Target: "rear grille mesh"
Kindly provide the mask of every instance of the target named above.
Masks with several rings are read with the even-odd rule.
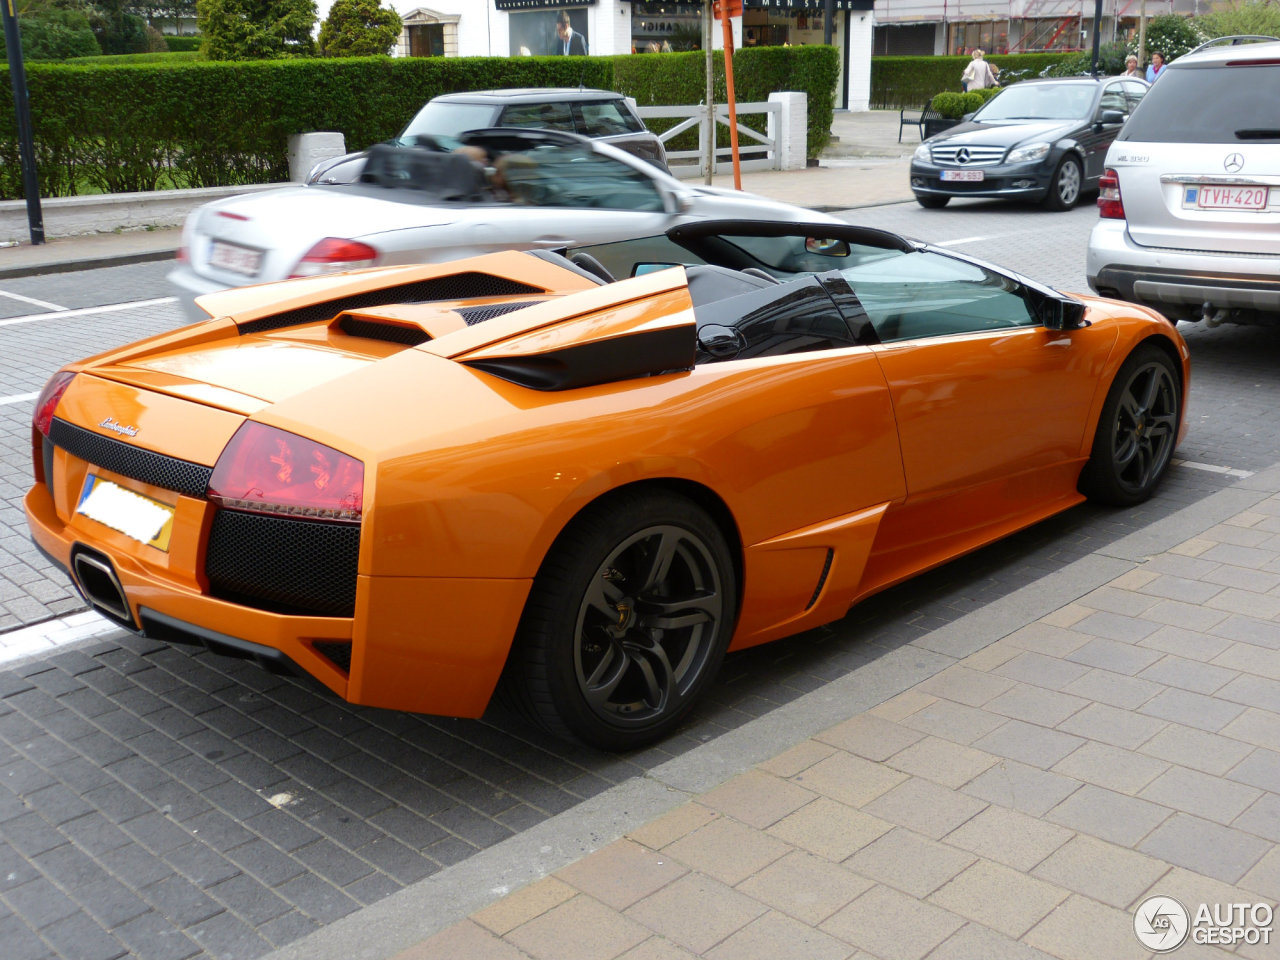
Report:
[[[305,306],[238,324],[240,334],[258,333],[286,327],[329,320],[340,312],[399,303],[424,302],[526,294],[545,292],[541,288],[494,275],[472,271],[378,289]]]
[[[340,524],[261,515],[220,509],[213,519],[205,565],[211,592],[218,598],[277,613],[350,617],[354,615],[360,532],[359,524]]]
[[[49,438],[53,443],[79,459],[127,477],[191,497],[203,499],[213,470],[209,467],[146,450],[121,441],[103,436],[54,417],[51,425]]]
[[[458,308],[455,312],[462,316],[468,326],[476,324],[496,317],[544,302],[539,300],[520,301],[484,306]]]

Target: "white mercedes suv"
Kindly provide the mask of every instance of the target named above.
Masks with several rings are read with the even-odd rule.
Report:
[[[1087,267],[1088,284],[1096,293],[1150,306],[1173,320],[1280,325],[1280,40],[1232,37],[1210,42],[1169,64],[1141,101],[1108,151],[1098,199],[1100,218],[1089,240]]]

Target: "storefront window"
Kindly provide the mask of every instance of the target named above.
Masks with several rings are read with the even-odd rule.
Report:
[[[659,2],[633,2],[632,7],[632,52],[661,52],[701,49],[703,12],[701,3]]]
[[[557,33],[557,22],[562,14],[567,14],[572,32],[582,38],[583,48],[573,44],[575,53],[590,52],[590,40],[588,32],[587,11],[582,8],[564,8],[524,12],[511,12],[508,17],[510,50],[512,55],[555,55],[564,53],[564,44]]]

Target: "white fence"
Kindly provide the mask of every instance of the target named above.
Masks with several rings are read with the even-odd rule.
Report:
[[[772,93],[768,102],[737,103],[740,162],[742,171],[800,169],[806,165],[807,97],[802,92]],[[667,150],[669,168],[675,176],[692,177],[705,175],[710,133],[705,103],[691,106],[649,106],[636,108],[642,119],[659,118],[676,118],[680,121],[659,135],[665,144],[687,130],[696,128],[698,132],[698,149]],[[712,159],[712,174],[731,170],[732,161],[729,147],[721,146]],[[762,135],[741,123],[742,117],[753,115],[766,114],[766,133]],[[729,126],[728,104],[716,104],[715,109],[716,128]]]

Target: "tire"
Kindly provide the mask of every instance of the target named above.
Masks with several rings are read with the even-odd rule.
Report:
[[[1044,200],[1045,208],[1056,211],[1064,211],[1073,207],[1079,199],[1083,182],[1082,168],[1079,161],[1069,154],[1061,160],[1054,174],[1050,188]]]
[[[916,194],[915,199],[921,206],[927,209],[940,209],[946,206],[951,198],[947,196]]]
[[[727,541],[714,521],[691,500],[666,491],[622,492],[591,505],[570,524],[553,545],[535,579],[503,681],[505,699],[549,732],[607,750],[633,750],[666,736],[684,719],[719,668],[732,633],[737,610],[736,572]]]
[[[1111,386],[1101,414],[1090,457],[1080,477],[1079,490],[1093,501],[1114,506],[1130,506],[1144,501],[1150,497],[1167,471],[1176,441],[1181,409],[1181,390],[1179,373],[1174,363],[1164,351],[1150,343],[1135,349],[1122,366]]]

